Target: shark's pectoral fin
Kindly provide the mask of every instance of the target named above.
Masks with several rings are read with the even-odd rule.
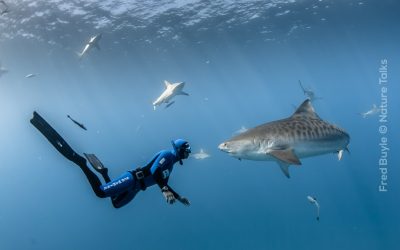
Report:
[[[101,49],[98,43],[96,43],[95,46],[98,50],[102,50]]]
[[[183,91],[181,91],[176,94],[178,95],[184,95],[189,96],[189,94]]]
[[[288,164],[299,165],[301,165],[301,163],[299,159],[294,153],[292,149],[285,149],[281,150],[272,150],[267,153],[271,155],[281,161]]]
[[[350,152],[348,148],[348,146],[347,146],[343,149],[339,150],[337,155],[338,157],[339,162],[342,158],[344,150],[345,151],[347,151],[350,155]]]
[[[338,156],[337,154],[338,158],[339,162],[342,158],[343,154],[343,149],[342,149],[338,151]]]
[[[290,178],[289,169],[289,164],[286,163],[279,160],[277,162],[280,167],[280,168],[284,174],[287,178]]]

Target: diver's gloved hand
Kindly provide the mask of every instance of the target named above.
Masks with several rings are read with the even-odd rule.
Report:
[[[164,189],[163,187],[162,193],[166,200],[169,204],[173,204],[176,200],[176,199],[173,193],[166,188]]]
[[[179,197],[178,200],[183,204],[186,206],[190,206],[191,204],[189,200],[187,198],[183,197]]]

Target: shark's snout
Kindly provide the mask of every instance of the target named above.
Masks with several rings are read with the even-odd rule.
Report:
[[[228,146],[226,142],[222,142],[224,143],[219,144],[218,148],[222,151],[227,152],[229,152],[229,150]]]

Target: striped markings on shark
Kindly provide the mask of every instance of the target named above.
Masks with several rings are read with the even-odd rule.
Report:
[[[342,129],[334,125],[324,121],[316,114],[310,100],[306,99],[298,108],[293,115],[285,119],[269,122],[248,130],[220,144],[218,148],[235,158],[259,161],[276,161],[286,177],[290,178],[289,169],[289,165],[301,165],[300,159],[303,158],[332,153],[337,153],[340,161],[344,150],[348,150],[348,145],[350,141],[350,136]]]

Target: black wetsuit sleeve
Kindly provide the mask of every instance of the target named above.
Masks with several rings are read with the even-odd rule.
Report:
[[[168,184],[169,177],[165,179],[162,178],[162,173],[161,169],[157,169],[153,175],[153,177],[155,181],[160,188],[161,190],[164,187],[168,187],[168,190],[172,192],[176,199],[180,198],[180,195],[171,188]]]
[[[159,168],[154,172],[153,177],[155,181],[160,188],[161,189],[165,186],[167,186],[169,177],[165,179],[164,180],[161,168]]]

